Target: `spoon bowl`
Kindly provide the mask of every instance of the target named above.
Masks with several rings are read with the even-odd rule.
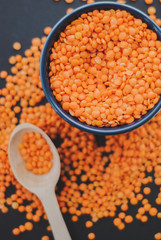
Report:
[[[44,187],[48,187],[52,186],[53,187],[56,185],[60,175],[60,159],[56,148],[51,140],[48,136],[48,135],[44,133],[44,131],[37,127],[31,124],[25,123],[18,125],[12,133],[10,138],[9,149],[9,156],[11,167],[17,180],[28,190],[36,193],[37,192]],[[53,164],[53,166],[49,172],[48,174],[38,175],[36,175],[29,171],[25,168],[25,162],[22,158],[19,151],[18,146],[21,142],[23,133],[32,132],[39,132],[43,137],[49,145],[53,155],[54,156],[52,160]]]
[[[37,195],[37,196],[41,201],[48,217],[49,222],[51,226],[54,237],[55,240],[71,240],[68,230],[66,226],[63,218],[56,198],[55,191],[55,187],[59,178],[60,174],[60,159],[56,148],[51,140],[42,130],[35,126],[27,123],[24,123],[17,126],[12,133],[10,138],[8,151],[10,164],[13,172],[16,178],[20,183],[22,185],[27,189],[33,193]],[[18,146],[22,140],[22,135],[28,132],[39,132],[43,137],[46,141],[48,145],[49,145],[53,155],[53,160],[52,158],[53,166],[47,174],[40,175],[36,175],[25,168],[25,162],[22,158],[19,151]]]

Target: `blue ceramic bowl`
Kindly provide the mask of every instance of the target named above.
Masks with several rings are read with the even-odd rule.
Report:
[[[84,131],[89,132],[94,134],[105,135],[114,135],[123,133],[131,131],[139,127],[149,121],[153,117],[154,117],[161,108],[161,97],[159,102],[155,105],[153,109],[149,110],[147,114],[141,117],[141,119],[137,120],[130,124],[127,124],[115,127],[97,127],[91,126],[81,122],[76,118],[71,116],[68,112],[63,110],[59,102],[55,98],[50,88],[50,84],[48,75],[49,69],[49,56],[54,42],[58,40],[60,34],[66,27],[68,25],[74,20],[78,18],[82,14],[96,9],[100,10],[102,9],[107,10],[112,9],[117,10],[117,9],[129,11],[134,17],[142,19],[148,26],[152,30],[157,33],[159,41],[161,38],[161,30],[156,23],[151,20],[147,15],[137,9],[130,6],[112,2],[95,2],[97,3],[82,6],[82,7],[78,8],[72,12],[61,19],[53,28],[46,41],[41,55],[40,68],[40,73],[43,89],[47,99],[51,105],[54,110],[66,121],[72,125]]]

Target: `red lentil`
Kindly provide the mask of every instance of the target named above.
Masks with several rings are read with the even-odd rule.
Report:
[[[26,227],[24,228],[28,231],[31,231],[33,228],[33,224],[30,222],[26,222],[24,226]]]
[[[5,79],[7,76],[8,75],[6,71],[4,71],[4,70],[0,72],[0,77],[3,79]]]
[[[90,221],[87,221],[85,224],[86,228],[91,228],[93,225],[94,224]]]
[[[24,225],[20,225],[19,228],[19,229],[21,233],[25,231],[26,230]]]
[[[145,0],[145,3],[149,5],[153,3],[153,0]]]
[[[20,234],[20,230],[18,228],[14,228],[12,232],[14,236],[15,234],[16,236]]]
[[[145,187],[143,190],[143,191],[145,195],[149,195],[151,193],[151,189],[149,187]]]
[[[52,163],[53,155],[50,149],[50,147],[47,143],[46,141],[40,133],[36,132],[30,132],[28,133],[24,133],[22,137],[22,143],[19,144],[18,147],[21,155],[25,162],[25,166],[27,170],[31,171],[36,175],[48,173],[52,167],[53,164]],[[38,219],[36,215],[33,218],[34,221],[39,221],[39,217]]]
[[[73,0],[65,0],[65,2],[70,4],[71,3],[75,1]]]
[[[89,233],[88,235],[88,239],[93,240],[95,239],[95,234],[93,233]]]
[[[39,39],[33,40],[31,48],[25,52],[25,58],[17,54],[10,62],[13,66],[13,75],[9,75],[1,72],[1,77],[6,78],[6,87],[0,90],[2,94],[0,97],[0,110],[2,117],[0,120],[0,183],[1,189],[0,193],[1,213],[8,213],[8,205],[12,206],[14,210],[26,213],[26,218],[30,220],[34,219],[40,221],[40,214],[45,220],[47,218],[40,202],[37,197],[25,189],[15,180],[9,164],[7,152],[9,137],[17,123],[28,122],[36,125],[44,130],[53,140],[59,135],[63,141],[58,150],[60,154],[62,162],[62,166],[61,179],[64,183],[64,187],[58,197],[59,203],[63,213],[69,212],[75,218],[88,213],[91,217],[91,223],[98,221],[101,217],[114,217],[114,222],[120,230],[124,229],[126,224],[121,221],[128,218],[124,212],[119,212],[117,218],[116,211],[121,205],[121,211],[127,211],[130,206],[129,202],[138,203],[143,204],[135,217],[143,222],[147,222],[148,218],[145,212],[149,212],[153,216],[160,218],[160,214],[156,208],[153,208],[148,199],[144,199],[141,193],[141,186],[153,181],[152,177],[147,179],[146,174],[154,170],[154,184],[161,185],[159,169],[161,156],[159,151],[161,139],[161,112],[148,123],[137,130],[130,133],[112,137],[106,137],[105,146],[98,146],[93,135],[88,134],[72,127],[61,119],[48,104],[38,106],[34,106],[40,102],[44,96],[41,85],[39,74],[39,64],[40,54],[46,37]],[[18,235],[26,230],[32,230],[33,226],[30,222],[13,229],[13,234]],[[7,188],[12,185],[15,185],[16,191],[6,199],[5,194]],[[24,206],[24,201],[31,201],[31,206]],[[135,87],[135,80],[131,78],[130,85]],[[157,200],[161,198],[161,188],[158,193]],[[14,115],[20,112],[20,120]],[[103,156],[104,152],[109,153],[109,157]],[[147,81],[151,84],[152,78],[148,77]],[[83,171],[83,175],[78,182],[77,180]],[[151,48],[155,42],[150,41]],[[105,74],[102,79],[107,82]],[[22,108],[19,108],[18,103],[21,98],[20,104]],[[95,59],[98,63],[101,57]],[[160,86],[160,82],[157,79],[157,85]],[[67,203],[63,200],[66,195]],[[119,36],[124,39],[125,34]],[[120,91],[117,91],[117,95],[120,96]],[[122,46],[127,46],[123,41]],[[109,21],[105,17],[104,22]],[[133,51],[133,57],[137,53]],[[66,54],[65,49],[61,51]],[[110,57],[114,55],[109,52]],[[38,211],[33,214],[34,209]],[[142,42],[146,46],[147,42]],[[151,56],[156,55],[151,52]],[[154,61],[158,61],[154,56]],[[158,72],[154,74],[158,77]],[[130,87],[126,87],[127,92]],[[160,204],[160,200],[155,202]],[[140,24],[139,20],[135,23]],[[115,48],[116,53],[119,49]],[[113,48],[110,42],[109,46]],[[127,110],[131,112],[132,108]],[[85,37],[84,41],[88,41]],[[67,61],[64,57],[63,61]],[[80,93],[83,90],[79,89]],[[80,83],[78,80],[78,87]],[[133,94],[137,92],[133,91]]]
[[[74,9],[72,8],[68,8],[66,12],[67,14],[71,13]]]
[[[131,223],[133,221],[133,217],[129,215],[128,214],[125,218],[125,222],[127,223]]]
[[[100,127],[107,126],[115,127],[115,126],[127,123],[132,123],[135,119],[139,119],[143,115],[157,103],[160,97],[161,91],[161,87],[157,87],[155,83],[161,76],[158,70],[160,62],[158,55],[159,54],[157,45],[161,46],[161,42],[157,40],[157,34],[148,29],[146,24],[139,19],[134,18],[131,14],[125,11],[117,10],[100,11],[95,10],[92,12],[83,15],[66,27],[65,31],[61,33],[58,41],[54,43],[50,57],[50,69],[49,73],[51,88],[56,98],[61,104],[64,110],[68,111],[71,115],[76,117],[82,122],[86,122],[87,124]],[[125,20],[121,20],[125,14],[133,23],[133,28]],[[150,67],[154,57],[155,61],[156,70]],[[143,58],[146,58],[146,63],[139,61]],[[144,36],[140,35],[141,30],[145,32]],[[125,25],[128,30],[126,34],[125,30]],[[115,31],[118,32],[115,40]],[[111,26],[107,29],[107,23]],[[144,80],[141,80],[142,76],[145,76]],[[151,50],[151,43],[154,48]],[[101,17],[97,19],[96,15]],[[94,39],[97,35],[97,41]],[[143,71],[145,66],[146,72]],[[153,74],[153,78],[149,77]],[[88,18],[92,19],[89,22]],[[128,39],[132,36],[131,40]]]
[[[47,231],[51,231],[51,226],[49,226],[51,225],[47,226]]]
[[[161,219],[161,213],[160,211],[157,215],[158,218]]]
[[[156,216],[158,212],[158,210],[157,209],[153,207],[153,209],[152,207],[149,211],[149,214],[152,216]]]
[[[15,56],[11,56],[9,59],[9,63],[11,64],[15,64],[16,62],[16,57]]]
[[[161,240],[161,233],[156,233],[158,234],[154,234],[156,235],[154,236],[156,240]]]
[[[118,229],[122,231],[123,229],[124,231],[125,226],[124,222],[123,224],[122,222],[118,227]]]
[[[49,237],[45,235],[45,236],[42,237],[41,240],[50,240],[50,238]]]
[[[18,50],[22,49],[21,48],[21,44],[18,42],[14,42],[13,45],[13,49]]]
[[[150,6],[148,9],[148,14],[151,15],[155,15],[156,11],[156,8],[154,6]]]
[[[148,217],[144,215],[140,217],[142,218],[140,219],[142,223],[143,222],[144,223],[148,221]]]
[[[48,26],[44,28],[44,33],[45,35],[49,35],[50,31],[51,33],[52,28],[49,26]]]

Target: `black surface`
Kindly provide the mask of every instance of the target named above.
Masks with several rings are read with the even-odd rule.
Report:
[[[74,8],[83,4],[81,0],[75,0],[74,4],[68,5],[62,0],[58,2],[51,0],[0,0],[0,38],[1,36],[0,45],[0,70],[9,70],[10,68],[8,61],[9,56],[16,54],[17,52],[12,49],[12,43],[19,40],[22,44],[22,49],[18,52],[22,54],[24,50],[30,46],[31,39],[38,36],[42,36],[44,27],[49,25],[52,26],[66,13],[66,10],[69,6]],[[85,228],[84,224],[86,220],[90,219],[89,215],[81,217],[79,222],[75,223],[72,223],[69,215],[64,215],[65,219],[73,240],[87,240],[88,233],[92,231],[95,232],[97,240],[153,240],[155,233],[161,231],[161,221],[151,217],[148,222],[143,224],[136,220],[131,224],[126,227],[124,231],[119,231],[113,226],[111,218],[99,220],[94,226],[94,227],[89,230]],[[50,239],[53,239],[51,234],[46,231],[47,222],[43,221],[39,223],[34,224],[34,230],[31,232],[26,232],[17,237],[14,237],[11,232],[14,227],[16,227],[25,222],[25,216],[21,213],[19,213],[15,210],[10,210],[8,214],[0,214],[0,240],[40,240],[43,235],[46,234],[50,236]],[[136,0],[136,2],[127,1],[132,5],[137,7],[145,12],[146,12],[148,6],[144,4],[144,0]],[[157,15],[161,17],[161,5],[158,0],[154,0],[154,4],[157,8]],[[154,200],[157,190],[155,186],[151,195],[151,200]],[[130,207],[130,213],[136,213],[136,207]],[[97,137],[99,144],[100,145],[104,138]]]

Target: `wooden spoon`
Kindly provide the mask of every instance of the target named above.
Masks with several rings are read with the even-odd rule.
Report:
[[[15,128],[10,137],[8,153],[9,153],[9,159],[11,166],[13,172],[17,180],[27,189],[33,193],[37,195],[37,196],[41,201],[43,205],[49,220],[55,240],[71,240],[70,236],[63,218],[56,198],[55,191],[55,187],[59,178],[60,174],[60,159],[56,148],[51,140],[42,130],[35,126],[31,124],[26,123],[22,123]],[[53,160],[53,166],[49,172],[49,173],[41,175],[36,175],[29,171],[25,167],[25,162],[21,156],[18,148],[18,144],[22,142],[22,135],[28,132],[39,132],[44,138],[49,145],[54,157],[53,156],[52,162]]]

